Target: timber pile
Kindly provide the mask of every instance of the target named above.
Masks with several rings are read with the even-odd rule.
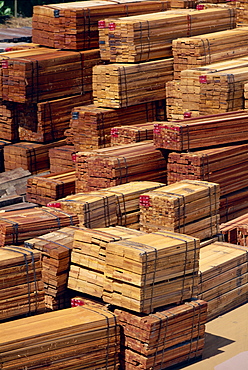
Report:
[[[24,244],[27,248],[31,248],[33,250],[39,250],[42,255],[42,280],[44,284],[45,300],[46,310],[53,310],[70,307],[70,298],[67,292],[67,285],[70,266],[70,259],[76,227],[63,227],[59,230],[51,232],[29,240],[25,240]]]
[[[25,195],[26,191],[27,181],[30,178],[31,174],[28,170],[24,170],[24,169],[20,167],[13,170],[7,171],[6,171],[0,174],[0,197],[5,197],[11,194],[14,195],[18,194],[19,195]]]
[[[1,140],[7,140],[12,142],[16,142],[19,141],[18,126],[18,120],[16,107],[16,103],[3,101],[0,101],[0,136]]]
[[[121,355],[120,359],[123,369],[130,370],[141,369],[139,370],[160,369],[166,369],[173,365],[177,365],[185,363],[190,360],[200,359],[204,345],[205,324],[207,319],[207,303],[201,300],[195,300],[180,305],[157,311],[153,314],[147,315],[136,315],[127,311],[118,309],[114,311],[118,318],[123,331],[121,342]]]
[[[155,149],[151,141],[143,141],[145,142],[134,143],[116,147],[98,149],[90,152],[78,152],[76,155],[76,192],[86,192],[105,188],[136,181],[157,181],[166,184],[167,178],[167,154]]]
[[[103,301],[124,308],[137,312],[150,313],[156,309],[163,306],[180,302],[191,299],[194,295],[198,284],[198,277],[199,239],[186,235],[171,232],[161,231],[160,232],[147,234],[135,237],[128,240],[122,240],[107,244],[106,249],[106,261],[104,285]]]
[[[0,216],[0,246],[11,244],[15,245],[22,244],[25,240],[36,237],[48,232],[57,230],[63,227],[78,224],[78,218],[75,214],[67,213],[57,209],[53,209],[46,207],[36,207],[32,209],[29,209],[5,212]]]
[[[224,240],[227,242],[240,245],[243,246],[248,246],[247,238],[248,232],[248,214],[246,213],[241,216],[220,225],[220,229],[221,233],[224,237]]]
[[[41,276],[42,267],[41,260],[41,256],[40,252],[31,250],[23,247],[10,246],[0,248],[0,300],[0,321],[17,317],[23,315],[28,315],[36,313],[40,313],[45,311],[44,292]]]
[[[57,311],[44,313],[44,314],[21,319],[17,321],[0,324],[1,337],[0,342],[0,354],[1,366],[3,370],[15,370],[18,368],[28,369],[37,368],[50,368],[55,370],[64,369],[83,370],[104,369],[113,370],[118,368],[118,358],[120,342],[119,326],[116,317],[112,312],[94,307],[75,307]]]
[[[130,64],[120,63],[105,65],[100,65],[93,67],[93,96],[94,104],[99,107],[118,108],[127,107],[138,104],[158,100],[165,99],[165,92],[166,82],[173,80],[173,58],[168,58],[159,60],[151,61],[135,64]]]
[[[56,173],[61,171],[65,172],[69,171],[73,171],[75,168],[75,163],[73,159],[75,154],[75,151],[73,146],[67,145],[62,145],[64,146],[56,147],[49,149],[49,153],[50,169],[51,173]]]
[[[220,200],[220,222],[223,223],[229,221],[242,215],[248,212],[248,187],[244,188],[239,191],[233,192],[221,197]]]
[[[11,143],[12,142],[2,139],[0,139],[0,172],[4,172],[5,169],[4,164],[4,148],[6,145],[10,145]]]
[[[148,232],[152,232],[160,230],[165,230],[187,234],[197,237],[201,240],[215,236],[219,231],[219,208],[220,188],[218,184],[205,181],[187,180],[182,181],[148,192],[144,192],[140,197],[140,218],[141,230]]]
[[[8,145],[4,147],[4,163],[6,171],[21,167],[24,169],[28,170],[33,174],[35,174],[49,170],[50,166],[49,159],[49,149],[57,146],[61,146],[65,144],[65,140],[61,140],[59,141],[46,144],[38,143],[24,142]]]
[[[149,123],[144,123],[125,126],[115,127],[114,126],[111,130],[111,146],[122,145],[124,145],[142,141],[149,140],[153,140],[153,135],[154,123],[147,122]]]
[[[67,288],[73,289],[75,291],[90,295],[94,297],[102,298],[103,294],[104,277],[106,256],[106,248],[108,243],[122,240],[126,240],[136,236],[143,235],[143,232],[126,228],[119,226],[106,228],[96,229],[78,228],[75,232],[73,245],[73,249],[71,255],[71,262]]]
[[[165,11],[170,8],[170,2],[166,0],[158,1],[132,1],[125,0],[120,2],[99,0],[101,1],[86,1],[72,2],[64,4],[53,4],[33,7],[32,41],[37,43],[51,47],[55,47],[60,49],[79,50],[85,50],[99,47],[98,26],[98,21],[107,16],[113,16],[118,17],[138,14],[142,14]]]
[[[243,25],[248,25],[248,15],[247,17],[248,5],[247,0],[239,0],[237,3],[237,24],[240,25],[245,26]]]
[[[49,203],[65,197],[75,193],[75,185],[76,179],[75,170],[70,172],[62,172],[43,175],[29,178],[27,182],[26,199],[27,201],[39,204],[45,206]]]
[[[171,8],[177,8],[181,9],[190,8],[194,9],[197,8],[197,1],[195,0],[171,0]]]
[[[178,80],[174,80],[166,83],[166,107],[167,119],[168,121],[173,120],[183,120],[184,116],[182,112],[182,94],[180,88],[180,81]]]
[[[200,273],[198,298],[206,300],[208,303],[208,320],[213,319],[237,307],[241,304],[247,302],[248,292],[248,265],[247,256],[248,248],[235,245],[223,242],[215,242],[200,249],[200,258],[199,267]]]
[[[178,38],[204,34],[209,32],[220,31],[236,27],[236,13],[234,9],[217,8],[215,9],[198,10],[190,9],[170,10],[165,12],[116,18],[109,17],[99,24],[99,43],[101,59],[116,63],[129,63],[146,62],[150,60],[166,58],[172,57],[172,40]]]
[[[232,143],[238,143],[248,139],[248,130],[247,125],[248,115],[246,111],[236,111],[223,114],[219,114],[202,117],[183,120],[176,122],[167,122],[155,123],[153,141],[156,148],[162,148],[177,151],[183,151],[208,147]]]
[[[165,100],[161,100],[142,104],[140,104],[124,108],[114,109],[97,107],[93,105],[75,107],[72,111],[72,118],[70,122],[70,129],[66,130],[65,134],[67,138],[67,142],[74,145],[75,151],[79,151],[97,149],[110,146],[111,138],[111,128],[118,126],[130,125],[133,121],[137,124],[144,123],[150,121],[159,121],[165,119]]]

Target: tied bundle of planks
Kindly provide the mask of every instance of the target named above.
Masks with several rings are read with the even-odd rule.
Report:
[[[124,308],[137,312],[144,313],[151,313],[157,308],[191,299],[195,295],[198,284],[199,246],[199,239],[187,235],[166,231],[158,231],[160,232],[146,234],[129,239],[108,243],[106,247],[106,260],[104,284],[103,301]]]
[[[35,251],[39,250],[42,255],[42,280],[44,284],[45,301],[46,309],[49,310],[53,310],[70,307],[70,296],[67,292],[67,284],[70,265],[70,259],[76,227],[70,226],[40,236],[32,239],[25,240],[24,245],[28,248],[30,248]]]
[[[239,191],[233,192],[221,197],[220,200],[220,222],[223,223],[229,221],[242,215],[243,215],[248,212],[248,187],[245,187]]]
[[[63,4],[53,4],[41,6],[34,6],[33,10],[32,27],[32,38],[34,42],[44,45],[61,49],[78,50],[83,50],[95,48],[99,47],[98,25],[98,21],[107,16],[113,16],[118,17],[138,14],[142,14],[165,11],[170,8],[170,1],[166,0],[154,1],[141,0],[137,1],[130,0],[116,1],[92,0],[94,1],[80,1]]]
[[[153,140],[153,135],[154,123],[152,122],[148,122],[146,123],[136,124],[132,125],[116,127],[111,128],[111,146],[122,145],[124,145],[142,141],[149,140]]]
[[[18,116],[16,106],[16,104],[12,102],[8,102],[0,100],[0,136],[1,140],[7,140],[13,142],[11,143],[19,141],[18,126]]]
[[[68,172],[64,172],[48,174],[29,178],[27,182],[26,200],[30,202],[45,206],[49,203],[65,197],[75,193],[75,184],[76,178],[75,171]]]
[[[103,294],[104,277],[106,256],[106,247],[108,243],[129,239],[136,236],[143,235],[144,233],[140,231],[134,230],[119,226],[97,229],[78,228],[75,232],[73,245],[73,249],[71,255],[71,261],[68,282],[68,288],[81,293],[88,294],[94,297],[102,298]]]
[[[120,359],[123,369],[130,370],[141,369],[139,370],[160,369],[167,369],[174,365],[183,364],[190,360],[200,359],[204,346],[204,341],[205,325],[207,318],[207,303],[201,300],[194,300],[177,306],[173,306],[167,309],[161,309],[154,314],[146,315],[136,315],[125,310],[115,309],[115,313],[118,317],[123,332],[121,340],[121,355]]]
[[[49,149],[54,147],[61,146],[65,144],[65,140],[60,140],[60,141],[44,144],[40,143],[24,142],[8,145],[4,147],[4,163],[6,171],[21,167],[24,169],[28,170],[33,174],[37,174],[49,170],[50,166],[49,159]]]
[[[184,116],[182,112],[182,94],[180,88],[180,81],[178,80],[174,80],[166,83],[166,110],[167,120],[180,120],[184,119]]]
[[[182,180],[182,181],[148,192],[144,192],[140,197],[140,218],[141,230],[152,232],[160,230],[167,230],[182,233],[196,237],[202,240],[208,238],[215,236],[219,231],[219,210],[220,188],[219,184],[204,181],[190,180]]]
[[[75,163],[73,159],[75,154],[74,146],[70,145],[62,145],[64,146],[54,147],[50,149],[49,148],[49,153],[50,169],[51,173],[56,173],[61,171],[65,172],[72,171],[75,169]]]
[[[11,319],[24,315],[28,315],[37,313],[41,313],[45,311],[44,293],[43,284],[41,277],[42,264],[41,263],[41,256],[40,252],[31,250],[23,247],[9,246],[0,248],[0,297],[0,321]]]
[[[34,207],[36,208],[21,210],[11,211],[3,213],[0,219],[0,246],[11,244],[15,245],[22,244],[26,239],[37,237],[47,232],[54,231],[66,226],[75,225],[78,223],[78,216],[72,213],[67,213],[57,209],[53,209],[46,207]]]
[[[93,100],[95,105],[99,107],[116,108],[128,107],[134,105],[158,100],[165,99],[165,92],[166,82],[173,80],[173,58],[164,59],[134,64],[117,63],[113,64],[93,66]]]
[[[160,121],[165,119],[165,100],[160,100],[132,106],[124,108],[114,109],[97,107],[93,105],[75,107],[72,111],[72,117],[70,123],[70,129],[66,130],[65,134],[67,138],[67,142],[74,145],[75,151],[98,149],[111,146],[111,129],[114,127],[128,125],[133,122],[137,124],[144,123],[150,121]]]
[[[208,303],[208,320],[211,320],[237,307],[241,304],[247,302],[248,292],[248,263],[247,258],[248,248],[239,246],[233,244],[222,242],[214,242],[200,249],[199,273],[200,272],[198,297],[207,301]]]
[[[0,326],[1,335],[0,344],[0,358],[2,370],[15,370],[18,368],[24,368],[28,369],[37,368],[50,368],[54,370],[64,369],[83,370],[104,369],[113,370],[118,369],[119,362],[118,358],[120,343],[119,325],[116,316],[112,312],[96,307],[85,306],[83,307],[75,307],[57,311],[44,313],[44,314],[21,319],[13,322],[3,323]]]
[[[234,9],[217,8],[215,9],[198,10],[192,9],[182,9],[178,10],[174,9],[169,11],[150,14],[124,17],[120,18],[109,18],[99,23],[99,43],[101,59],[116,63],[129,63],[146,62],[150,60],[166,58],[172,57],[172,40],[181,37],[185,37],[203,34],[209,32],[220,31],[236,27],[236,13]]]
[[[5,171],[4,160],[4,147],[11,144],[11,142],[3,139],[0,139],[0,172],[4,172]]]
[[[244,246],[248,246],[247,237],[248,231],[248,214],[246,213],[242,215],[227,222],[220,225],[220,229],[221,233],[223,236],[225,241],[231,243],[240,245]]]
[[[239,0],[237,3],[237,24],[241,26],[245,26],[248,25],[248,15],[247,17],[248,5],[247,0]]]
[[[167,154],[162,150],[155,150],[152,141],[146,141],[115,147],[98,149],[90,152],[77,152],[76,157],[76,192],[86,192],[105,188],[136,181],[157,181],[166,184],[167,180]]]

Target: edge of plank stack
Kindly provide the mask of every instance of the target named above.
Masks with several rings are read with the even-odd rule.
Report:
[[[61,171],[66,172],[75,170],[75,164],[74,157],[75,151],[74,146],[70,145],[62,145],[62,146],[50,148],[49,151],[49,155],[50,169],[51,173],[56,173]]]
[[[221,224],[220,227],[221,234],[223,235],[225,241],[230,243],[237,244],[242,246],[246,246],[248,245],[247,240],[248,220],[248,216],[247,211],[246,213],[227,222]]]
[[[136,124],[124,126],[119,126],[111,128],[111,146],[125,145],[128,144],[149,140],[153,140],[153,137],[154,123],[147,122],[147,123]]]

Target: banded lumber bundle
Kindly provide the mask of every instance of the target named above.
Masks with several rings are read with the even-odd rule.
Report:
[[[1,336],[0,343],[0,354],[1,366],[3,370],[15,370],[22,367],[27,369],[49,367],[54,370],[65,369],[83,370],[106,369],[113,370],[118,368],[118,358],[120,342],[119,326],[116,317],[112,312],[94,307],[75,307],[26,318],[0,325]]]
[[[216,31],[220,31],[236,27],[236,14],[234,9],[217,8],[202,10],[188,9],[172,10],[150,14],[131,16],[119,18],[109,18],[99,23],[99,43],[101,59],[116,63],[129,63],[146,62],[150,60],[166,58],[172,57],[172,40],[181,37],[187,37]]]
[[[182,95],[180,87],[180,80],[174,80],[166,83],[166,109],[167,119],[168,121],[173,120],[183,120],[184,116],[182,112]]]
[[[136,124],[127,126],[113,127],[111,130],[111,146],[122,145],[124,145],[147,140],[153,140],[153,135],[154,123],[146,122],[148,123]]]
[[[69,145],[62,145],[64,146],[56,147],[49,149],[49,153],[50,169],[51,173],[56,173],[61,171],[65,172],[69,171],[73,171],[75,168],[75,163],[73,159],[74,158],[73,156],[75,153],[74,147]]]
[[[106,260],[104,286],[103,301],[124,308],[137,312],[150,313],[159,307],[184,301],[192,298],[197,287],[198,279],[199,239],[186,235],[171,232],[161,231],[160,232],[147,234],[135,237],[128,240],[122,240],[107,244],[106,249]]]
[[[142,104],[140,104],[124,108],[114,109],[97,107],[93,105],[75,107],[72,111],[72,118],[70,122],[70,129],[66,130],[65,134],[67,138],[67,142],[74,145],[75,151],[98,149],[111,146],[111,130],[113,127],[120,126],[129,125],[134,122],[137,124],[144,123],[150,121],[157,121],[164,120],[166,116],[165,113],[165,100],[161,100]]]
[[[4,164],[4,148],[6,145],[10,145],[11,143],[12,142],[2,139],[0,139],[0,172],[4,172],[5,169]]]
[[[94,104],[99,107],[118,108],[126,107],[142,103],[165,99],[165,92],[166,82],[173,80],[173,59],[171,58],[164,59],[134,64],[116,63],[117,64],[100,65],[93,67],[93,96]]]
[[[79,50],[98,48],[99,44],[98,27],[98,21],[105,17],[112,16],[118,17],[138,14],[142,14],[165,11],[170,8],[170,2],[166,0],[158,1],[149,1],[145,0],[134,1],[126,0],[118,2],[112,1],[91,1],[84,1],[46,5],[33,7],[32,41],[37,43],[51,47],[55,47],[60,49]]]
[[[104,148],[88,152],[77,152],[76,157],[76,174],[77,178],[76,183],[76,192],[86,192],[105,188],[136,181],[157,181],[166,184],[167,178],[167,171],[166,167],[167,163],[167,154],[155,149],[151,141],[144,141],[144,142],[129,144],[118,147]]]
[[[41,313],[45,311],[44,293],[44,289],[41,276],[42,267],[41,260],[41,255],[39,251],[32,251],[29,249],[22,247],[16,247],[11,245],[6,247],[0,248],[0,321],[11,319],[24,315],[28,315],[36,313]]]
[[[202,116],[197,118],[193,118],[176,122],[167,122],[155,123],[153,141],[156,148],[162,148],[177,151],[182,151],[203,148],[231,143],[235,144],[248,139],[248,129],[247,127],[248,115],[246,111],[236,111],[227,113],[207,116]]]
[[[172,9],[177,8],[181,9],[190,8],[194,9],[197,8],[197,1],[195,0],[171,0],[171,7]]]
[[[24,169],[20,167],[15,169],[14,170],[6,171],[0,174],[0,196],[4,198],[8,195],[11,194],[25,195],[26,191],[27,181],[31,174],[28,170],[24,170]]]
[[[49,161],[49,149],[54,147],[61,146],[65,144],[65,140],[61,140],[59,141],[46,144],[38,143],[25,142],[17,143],[10,145],[4,147],[4,163],[6,171],[21,167],[24,169],[28,170],[33,174],[35,174],[49,170],[50,166]]]
[[[237,24],[240,25],[245,26],[243,25],[248,25],[248,18],[247,14],[248,8],[248,4],[246,0],[241,0],[236,4],[238,4],[237,9]]]
[[[0,216],[0,246],[11,244],[15,245],[22,244],[25,240],[36,237],[48,232],[57,230],[63,227],[78,224],[78,216],[72,213],[67,213],[57,209],[53,209],[46,207],[34,207],[36,208],[5,212]]]
[[[75,232],[73,245],[73,249],[71,255],[71,262],[67,287],[81,293],[88,294],[94,297],[102,298],[103,294],[104,277],[106,256],[106,247],[108,243],[127,239],[144,234],[143,232],[119,226],[97,229],[78,228]]]
[[[70,195],[75,193],[75,183],[76,179],[75,170],[70,172],[62,172],[32,177],[28,179],[27,183],[27,187],[26,200],[30,202],[36,203],[40,205],[46,206],[50,202],[52,202]]]
[[[177,153],[175,152],[169,153],[168,158],[167,170],[168,184],[171,184],[185,179],[196,180],[204,180],[217,183],[220,185],[220,196],[222,196],[242,189],[248,186],[247,158],[248,150],[248,144],[244,144],[242,145],[228,146],[208,149],[192,152]]]
[[[220,231],[223,236],[225,241],[230,243],[237,244],[243,246],[248,246],[247,238],[248,220],[248,213],[243,214],[243,215],[220,225]]]
[[[205,181],[187,180],[182,181],[148,192],[144,192],[140,197],[140,218],[141,230],[148,232],[152,232],[160,230],[165,230],[182,233],[196,237],[201,240],[215,236],[219,231],[219,208],[220,188],[218,184]]]
[[[230,310],[235,308],[241,304],[247,302],[248,292],[248,265],[247,256],[248,248],[239,246],[233,244],[222,242],[215,242],[200,249],[200,257],[199,268],[200,274],[198,298],[206,300],[208,303],[208,320],[211,320],[225,313]]]
[[[220,222],[223,223],[234,219],[248,212],[248,187],[245,187],[239,191],[233,192],[221,197],[220,200]]]
[[[0,100],[0,136],[1,140],[7,140],[13,142],[11,143],[19,141],[18,126],[18,119],[16,107],[16,103],[11,102],[3,101]]]
[[[173,365],[177,365],[190,360],[200,358],[204,347],[204,341],[205,325],[207,318],[207,303],[201,300],[196,300],[166,309],[161,309],[154,314],[146,315],[136,315],[123,310],[117,309],[114,311],[118,318],[123,332],[122,337],[121,358],[122,367],[128,370],[143,369],[141,370],[158,369],[166,369]]]

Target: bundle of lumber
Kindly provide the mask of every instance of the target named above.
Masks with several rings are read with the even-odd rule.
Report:
[[[180,120],[184,119],[184,116],[182,112],[182,94],[180,88],[180,81],[178,80],[174,80],[166,83],[166,108],[167,120]]]
[[[78,219],[77,215],[71,213],[67,213],[60,210],[46,207],[34,207],[36,208],[5,212],[0,216],[0,246],[11,244],[16,245],[21,244],[27,239],[36,237],[48,232],[57,230],[63,227],[78,224]]]
[[[107,244],[106,249],[106,260],[104,284],[103,300],[108,303],[137,312],[148,313],[152,312],[157,308],[191,299],[194,295],[198,285],[199,243],[199,239],[186,235],[164,231],[146,234],[129,239],[112,242]]]
[[[4,147],[4,163],[6,171],[21,167],[24,169],[29,170],[33,174],[35,174],[49,170],[50,166],[49,159],[49,149],[54,147],[61,146],[65,144],[65,140],[60,140],[60,141],[44,144],[40,143],[24,142],[8,145]]]
[[[19,141],[18,126],[18,119],[17,114],[16,103],[3,101],[0,101],[0,136],[1,140],[7,140],[12,142],[16,142]]]
[[[19,316],[37,313],[45,312],[44,291],[41,275],[42,266],[41,261],[41,256],[40,252],[31,250],[23,247],[10,246],[0,248],[0,264],[1,268],[0,279],[0,321],[14,318]]]
[[[99,229],[78,228],[75,232],[73,245],[73,249],[71,255],[71,261],[68,282],[68,288],[81,293],[88,294],[94,297],[102,298],[103,294],[104,277],[106,256],[106,247],[108,243],[122,240],[126,240],[136,236],[143,235],[143,232],[126,228],[119,226],[111,227]]]
[[[178,38],[204,34],[205,33],[230,29],[236,27],[236,13],[234,9],[216,8],[202,10],[188,9],[172,10],[150,14],[131,16],[119,18],[112,18],[110,17],[99,24],[99,43],[101,59],[119,63],[134,63],[151,60],[172,57],[172,40]]]
[[[137,124],[144,123],[150,121],[160,121],[165,119],[165,100],[161,100],[142,104],[140,104],[124,108],[114,109],[103,108],[92,105],[75,107],[72,111],[72,118],[70,122],[70,129],[66,130],[65,134],[67,138],[67,142],[74,145],[75,150],[79,151],[97,149],[110,146],[111,138],[111,128],[118,126],[124,126],[129,125],[134,122]]]
[[[11,322],[0,324],[1,338],[0,340],[1,364],[2,369],[16,370],[18,368],[33,369],[31,368],[50,368],[56,370],[62,369],[67,370],[71,369],[78,370],[83,370],[104,369],[113,370],[118,368],[118,360],[120,341],[119,327],[116,316],[112,312],[95,307],[83,306],[85,307],[75,307],[26,318]]]
[[[214,63],[247,55],[247,49],[248,43],[247,39],[248,33],[248,27],[239,27],[231,30],[227,30],[207,34],[203,34],[196,36],[181,38],[176,39],[172,41],[172,50],[174,61],[174,78],[179,79],[181,70],[191,69]]]
[[[49,149],[49,153],[50,169],[51,173],[56,173],[61,171],[65,172],[72,171],[75,169],[75,163],[73,159],[74,157],[75,151],[73,146],[71,145],[62,145],[64,146],[54,147]]]
[[[237,3],[237,24],[240,25],[245,26],[243,25],[248,25],[248,15],[247,17],[248,5],[247,0],[239,0]]]
[[[155,123],[153,141],[156,148],[161,148],[178,151],[183,151],[202,148],[232,143],[234,144],[248,139],[248,132],[247,123],[248,115],[246,111],[236,111],[234,112],[205,116],[183,120],[176,122],[167,122]]]
[[[39,250],[42,255],[42,280],[44,284],[46,310],[50,309],[52,310],[70,307],[70,297],[67,293],[67,284],[70,265],[70,259],[76,227],[71,226],[62,228],[59,230],[51,232],[29,240],[25,240],[24,244],[27,248],[31,248],[33,250]],[[66,295],[68,296],[66,300]]]
[[[116,147],[98,149],[90,152],[77,152],[76,157],[76,192],[86,192],[105,188],[134,181],[157,181],[166,184],[167,178],[167,153],[155,149],[152,141],[144,141]]]
[[[27,184],[27,180],[31,177],[31,173],[27,170],[24,170],[24,169],[20,167],[13,170],[7,171],[6,171],[0,174],[0,197],[4,198],[9,195],[25,195],[26,191]]]
[[[124,145],[142,141],[149,140],[153,140],[153,135],[154,123],[152,122],[146,122],[148,123],[135,124],[126,126],[114,127],[111,130],[111,146],[122,145]]]
[[[217,183],[220,185],[220,196],[236,191],[240,190],[248,186],[247,158],[248,148],[248,144],[241,145],[229,146],[212,148],[193,152],[183,152],[179,153],[173,152],[169,153],[168,158],[167,172],[168,184],[174,183],[184,179],[197,180],[204,180]]]
[[[171,8],[177,8],[181,9],[190,8],[194,9],[197,8],[197,1],[195,0],[171,0]]]
[[[4,148],[6,145],[10,145],[11,143],[12,142],[7,140],[1,139],[0,140],[0,172],[3,172],[5,170],[4,163]]]
[[[220,188],[219,184],[204,181],[190,180],[182,180],[182,181],[148,192],[144,192],[140,197],[140,219],[141,229],[148,232],[161,230],[167,230],[182,233],[196,237],[202,240],[208,238],[215,236],[219,231],[219,208]]]
[[[100,65],[93,67],[93,99],[96,106],[112,108],[117,108],[126,107],[142,103],[163,99],[165,99],[165,90],[166,82],[173,80],[173,58],[164,59],[134,64],[116,63],[105,65]]]
[[[248,246],[247,237],[248,231],[248,213],[243,214],[243,215],[220,225],[220,231],[223,236],[224,236],[224,240],[227,242],[244,246]]]
[[[106,1],[102,0],[98,1],[80,1],[67,3],[53,4],[41,6],[34,6],[33,11],[32,38],[33,42],[48,46],[62,49],[77,50],[81,50],[97,48],[99,44],[98,29],[98,21],[107,16],[113,16],[118,17],[138,14],[142,14],[165,11],[170,8],[170,1],[166,0],[158,1],[145,0],[141,1],[125,0],[116,2],[110,0]]]
[[[247,256],[248,248],[235,245],[223,242],[214,242],[200,249],[200,256],[199,269],[200,273],[198,298],[208,301],[208,320],[214,319],[230,310],[235,308],[241,304],[247,302],[248,292],[248,265]]]
[[[205,325],[207,318],[207,303],[201,300],[195,300],[177,306],[173,306],[167,309],[161,309],[154,314],[146,315],[136,315],[127,311],[118,309],[114,311],[118,317],[120,325],[123,330],[122,338],[121,355],[120,359],[123,369],[132,370],[138,369],[142,370],[157,369],[165,369],[169,368],[173,365],[177,365],[185,363],[190,360],[200,359],[204,346],[204,341]]]
[[[242,215],[243,215],[248,212],[248,187],[246,187],[238,191],[231,193],[225,195],[220,198],[220,222],[223,223],[229,221]]]

